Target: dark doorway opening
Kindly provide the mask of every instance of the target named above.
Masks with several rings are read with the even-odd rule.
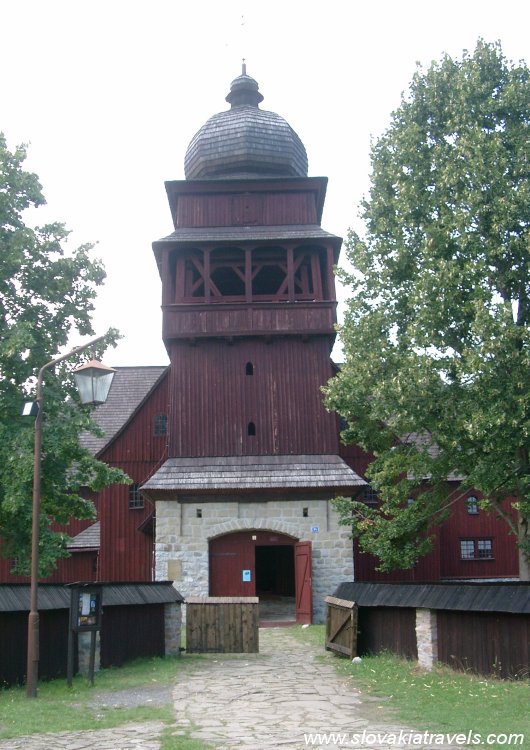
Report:
[[[255,552],[256,594],[260,600],[260,620],[262,622],[295,621],[295,585],[294,546],[288,545],[260,546],[256,545]]]

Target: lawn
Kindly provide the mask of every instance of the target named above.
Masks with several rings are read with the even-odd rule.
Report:
[[[430,672],[419,669],[416,663],[387,654],[364,657],[360,664],[352,664],[349,659],[323,652],[324,626],[311,626],[307,628],[295,627],[290,630],[295,636],[322,649],[322,659],[331,659],[339,672],[349,680],[352,688],[366,697],[383,722],[395,720],[417,730],[440,734],[478,732],[484,737],[490,734],[525,735],[524,744],[512,742],[511,746],[530,748],[530,683],[527,679],[515,682],[457,672],[442,666]],[[106,669],[97,673],[94,688],[81,676],[76,677],[72,688],[68,688],[64,679],[39,684],[38,699],[27,699],[24,688],[13,688],[0,691],[0,740],[33,733],[100,729],[119,726],[127,722],[159,719],[166,724],[162,737],[161,750],[206,750],[207,745],[176,733],[172,703],[160,701],[135,707],[115,707],[110,699],[107,706],[101,707],[101,696],[110,693],[159,686],[171,686],[182,670],[195,669],[204,657],[196,654],[173,658],[139,660],[120,668]],[[507,741],[489,746],[511,745]]]
[[[137,689],[168,686],[168,697],[170,693],[170,687],[182,670],[191,669],[200,663],[201,655],[194,656],[141,659],[119,668],[104,669],[96,673],[94,687],[81,675],[75,677],[71,689],[67,686],[65,678],[39,683],[37,699],[28,699],[24,686],[0,690],[0,740],[35,733],[105,729],[133,722],[160,720],[168,725],[162,736],[161,750],[203,750],[206,746],[185,736],[173,736],[174,711],[170,698],[167,705],[147,704],[134,707],[114,707],[111,700],[105,701],[110,706],[101,706],[101,698],[108,694]]]
[[[417,663],[399,658],[391,654],[382,654],[375,656],[365,656],[359,664],[352,664],[349,659],[338,656],[331,656],[338,670],[350,680],[353,688],[372,698],[380,698],[382,703],[374,702],[385,710],[391,710],[394,716],[407,725],[419,730],[449,734],[474,732],[486,736],[490,734],[525,734],[525,742],[515,746],[530,748],[530,680],[511,681],[459,672],[440,665],[430,673],[417,667]],[[323,646],[325,634],[324,626],[312,626],[304,630],[300,628],[293,629],[299,638],[308,639],[313,643]]]

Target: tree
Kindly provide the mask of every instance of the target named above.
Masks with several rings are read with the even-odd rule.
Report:
[[[348,419],[343,438],[375,454],[368,476],[383,501],[378,511],[344,499],[337,503],[344,524],[353,524],[362,548],[379,556],[383,570],[410,566],[430,548],[429,529],[446,517],[451,501],[447,498],[446,479],[453,473],[463,477],[463,488],[476,488],[483,496],[482,507],[503,517],[518,540],[521,578],[529,578],[530,538],[529,534],[530,504],[529,437],[530,432],[529,275],[530,241],[530,79],[527,65],[508,63],[499,45],[479,41],[473,54],[464,52],[461,61],[445,56],[425,71],[419,67],[387,130],[372,147],[371,190],[360,211],[367,229],[363,238],[351,230],[346,247],[354,271],[340,275],[352,287],[345,320],[340,330],[346,358],[341,372],[326,388],[327,405]],[[505,498],[512,498],[507,512]]]
[[[30,399],[39,368],[55,357],[74,330],[85,336],[93,333],[90,318],[98,286],[102,284],[105,274],[100,261],[90,259],[91,245],[85,245],[66,252],[68,232],[62,224],[56,223],[34,228],[27,227],[22,216],[25,210],[45,203],[37,176],[22,168],[27,153],[23,145],[12,152],[7,148],[5,137],[0,133],[0,511],[0,552],[6,557],[15,561],[13,572],[27,573],[30,567],[33,455],[33,422],[21,414],[22,402]],[[114,481],[128,481],[124,474],[97,461],[79,446],[78,438],[81,431],[97,429],[90,419],[90,410],[79,403],[67,371],[77,364],[75,360],[47,374],[45,382],[45,407],[43,430],[42,493],[40,527],[40,570],[43,575],[50,572],[58,558],[67,554],[65,546],[67,534],[50,529],[50,523],[66,524],[71,517],[86,519],[94,516],[94,505],[80,496],[81,487],[97,490]],[[110,330],[102,349],[115,341],[117,332]]]

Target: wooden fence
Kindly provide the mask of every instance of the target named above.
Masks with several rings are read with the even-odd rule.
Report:
[[[169,638],[176,634],[166,629],[168,608],[179,608],[183,599],[170,582],[102,584],[103,592],[103,614],[100,634],[100,665],[104,667],[113,665],[118,666],[132,659],[148,656],[164,656],[167,652],[166,646]],[[26,674],[29,589],[27,584],[0,584],[0,688],[24,682]],[[39,584],[39,678],[46,680],[66,676],[67,671],[67,651],[69,627],[70,590],[62,584]],[[79,662],[77,647],[75,653],[74,673],[78,670]],[[180,629],[177,635],[180,646]],[[180,612],[177,624],[180,628]]]
[[[351,659],[357,655],[357,608],[354,602],[353,602],[329,596],[324,599],[327,605],[326,632],[325,646],[327,650],[331,650],[347,656]]]
[[[504,678],[530,677],[530,583],[526,582],[405,584],[345,582],[334,593],[335,598],[358,605],[357,651],[359,655],[389,651],[410,659],[417,659],[422,666],[430,668],[438,661],[457,669],[463,669],[480,674],[492,674]]]
[[[191,597],[186,600],[186,651],[196,653],[257,653],[259,649],[259,599],[255,597]]]

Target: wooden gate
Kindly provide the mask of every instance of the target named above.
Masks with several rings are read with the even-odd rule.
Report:
[[[357,625],[358,613],[356,604],[353,602],[329,596],[324,599],[327,605],[326,632],[325,645],[327,650],[331,650],[347,656],[351,659],[357,654]]]
[[[259,599],[255,597],[189,597],[186,601],[186,651],[192,653],[259,653],[259,633],[258,629],[259,611]]]
[[[296,622],[302,624],[311,624],[312,620],[312,562],[311,541],[302,541],[295,544],[295,570]]]

